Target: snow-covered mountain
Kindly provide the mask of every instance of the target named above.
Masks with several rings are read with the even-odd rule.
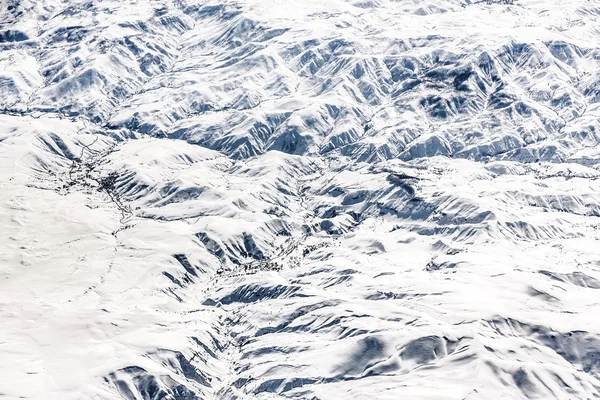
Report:
[[[2,0],[0,10],[0,399],[215,399],[591,399],[600,397],[600,245],[600,4],[595,0],[330,0],[242,0],[221,2],[194,0]]]

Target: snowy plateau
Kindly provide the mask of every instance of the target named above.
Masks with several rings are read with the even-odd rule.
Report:
[[[0,0],[0,399],[115,400],[207,400],[260,399],[359,400],[600,399],[600,0],[59,0]]]

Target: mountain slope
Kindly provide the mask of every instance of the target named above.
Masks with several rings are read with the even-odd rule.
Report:
[[[597,147],[600,118],[600,7],[589,1],[329,1],[96,1],[11,0],[0,8],[0,233],[5,240],[0,248],[0,397],[42,399],[393,399],[407,397],[421,399],[588,399],[600,397],[600,325],[593,320],[600,277],[597,248],[600,195]]]

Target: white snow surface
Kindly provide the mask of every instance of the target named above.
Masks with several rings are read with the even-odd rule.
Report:
[[[131,400],[336,399],[600,399],[600,164],[600,3],[595,0],[231,0],[2,0],[0,12],[0,399],[124,399]]]

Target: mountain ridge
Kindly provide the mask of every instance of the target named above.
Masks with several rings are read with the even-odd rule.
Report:
[[[82,399],[347,399],[411,397],[421,399],[588,399],[600,396],[600,326],[592,319],[600,275],[597,247],[600,206],[597,159],[600,88],[599,7],[588,1],[329,1],[108,1],[10,0],[0,8],[0,231],[5,240],[0,249],[0,376],[0,397]]]

